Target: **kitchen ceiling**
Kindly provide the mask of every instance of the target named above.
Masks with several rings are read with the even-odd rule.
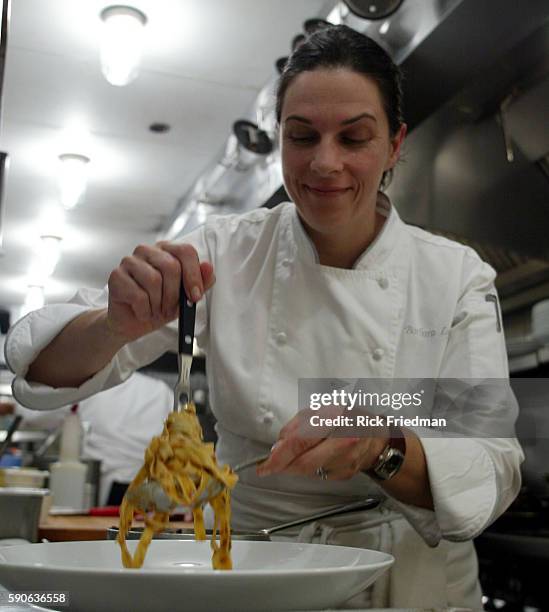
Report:
[[[0,258],[0,306],[15,311],[25,298],[28,272],[42,233],[49,233],[60,208],[57,180],[57,156],[64,152],[65,129],[75,120],[85,125],[90,135],[80,152],[90,157],[88,189],[83,202],[65,214],[61,259],[45,290],[46,302],[68,299],[79,286],[103,287],[112,268],[139,243],[154,243],[159,229],[172,214],[177,202],[225,143],[234,120],[243,117],[265,83],[275,74],[274,61],[289,52],[291,39],[301,30],[304,19],[326,15],[335,3],[316,0],[136,0],[132,5],[147,14],[146,43],[139,78],[124,88],[110,86],[101,74],[99,60],[100,11],[110,4],[104,0],[13,0],[3,90],[0,149],[10,155],[10,165],[4,190],[3,248]],[[152,133],[147,127],[156,121],[171,125],[169,133]]]

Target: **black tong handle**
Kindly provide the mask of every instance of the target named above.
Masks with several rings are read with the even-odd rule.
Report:
[[[180,291],[179,310],[179,354],[184,354],[192,356],[193,352],[193,344],[195,329],[196,303],[189,300],[186,295],[183,283],[181,283]]]

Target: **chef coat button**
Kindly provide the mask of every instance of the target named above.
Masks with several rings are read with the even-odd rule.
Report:
[[[283,332],[279,332],[281,333],[276,334],[276,341],[278,345],[284,345],[287,341],[287,335]]]
[[[285,259],[282,261],[282,265],[287,268],[288,267],[291,265],[291,261],[289,259]]]
[[[384,350],[381,348],[376,348],[373,352],[373,354],[372,355],[374,360],[379,361],[383,358],[384,354]]]
[[[268,425],[272,424],[272,423],[274,419],[274,413],[270,411],[267,411],[263,416],[262,420],[264,424]]]
[[[389,284],[389,283],[388,279],[384,277],[380,277],[379,279],[378,277],[378,284],[380,288],[384,290],[388,288]]]

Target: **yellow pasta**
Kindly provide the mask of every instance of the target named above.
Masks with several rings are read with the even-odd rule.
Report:
[[[130,485],[120,507],[120,519],[117,540],[121,548],[123,567],[138,568],[142,566],[149,545],[154,534],[164,530],[169,524],[169,513],[157,512],[147,514],[147,509],[138,507],[129,502],[127,494],[148,479],[158,481],[172,501],[179,505],[191,506],[214,478],[225,485],[225,490],[209,501],[215,513],[215,522],[211,539],[213,569],[232,569],[230,552],[231,546],[230,521],[230,492],[238,478],[228,465],[221,467],[217,464],[213,444],[203,442],[202,431],[196,413],[194,404],[190,403],[180,412],[172,412],[167,418],[161,435],[153,438],[145,453],[144,464]],[[126,535],[130,529],[136,510],[144,514],[145,528],[132,558],[126,544]],[[193,511],[195,539],[206,540],[202,508],[198,505]],[[219,530],[219,545],[216,539]]]

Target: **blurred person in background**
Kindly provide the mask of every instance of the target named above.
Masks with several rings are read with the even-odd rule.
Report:
[[[164,421],[173,406],[173,392],[164,381],[136,372],[121,384],[96,394],[78,403],[78,413],[85,429],[83,438],[81,458],[101,460],[101,475],[99,499],[100,505],[119,505],[129,484],[143,464],[145,451],[152,437],[161,433]],[[14,403],[11,410],[24,417],[20,429],[31,428],[51,431],[61,427],[66,416],[71,410],[70,406],[48,411],[31,410]]]

